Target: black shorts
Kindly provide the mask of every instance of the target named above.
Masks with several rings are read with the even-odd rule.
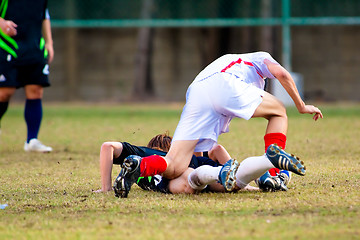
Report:
[[[193,156],[189,165],[189,167],[195,169],[201,166],[205,165],[209,165],[215,167],[220,166],[220,164],[207,157],[197,157]]]
[[[48,77],[49,71],[49,67],[46,59],[40,59],[34,63],[28,64],[18,64],[16,59],[14,60],[12,56],[4,51],[0,51],[0,87],[11,87],[20,88],[31,84],[40,85],[44,87],[50,86]]]

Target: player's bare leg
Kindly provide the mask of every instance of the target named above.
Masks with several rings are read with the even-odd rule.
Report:
[[[271,133],[282,133],[286,135],[288,126],[288,120],[286,112],[286,108],[284,106],[277,98],[270,94],[266,92],[265,92],[262,103],[261,103],[255,111],[252,117],[254,118],[258,117],[262,117],[268,120],[268,124],[266,130],[266,134]]]
[[[15,92],[16,88],[3,87],[1,88],[0,89],[0,135],[1,133],[1,120],[3,116],[6,112],[8,108],[9,104],[9,101],[11,97]]]
[[[174,194],[183,193],[189,194],[193,194],[196,193],[196,189],[195,189],[191,187],[190,186],[188,182],[188,177],[190,173],[194,171],[194,169],[190,168],[188,168],[181,176],[175,179],[174,179],[169,182],[169,191]]]
[[[173,141],[170,148],[168,153],[167,154],[164,158],[167,164],[167,168],[163,174],[164,177],[168,179],[173,179],[181,175],[188,167],[190,163],[192,155],[193,155],[195,147],[198,141],[199,140],[176,140],[178,141]]]

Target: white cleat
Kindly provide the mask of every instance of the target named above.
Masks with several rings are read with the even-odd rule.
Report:
[[[25,142],[24,146],[24,150],[27,152],[37,152],[48,153],[52,151],[53,149],[50,147],[43,144],[37,139],[34,138],[30,140],[29,143]]]

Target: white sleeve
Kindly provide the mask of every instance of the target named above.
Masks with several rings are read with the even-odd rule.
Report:
[[[50,16],[49,11],[47,8],[45,11],[45,19],[46,19],[50,20]]]
[[[266,59],[276,64],[279,64],[269,53],[265,52],[256,52],[258,53],[254,53],[252,61],[258,68],[262,73],[264,77],[272,79],[276,78],[270,73],[270,72],[264,61]]]

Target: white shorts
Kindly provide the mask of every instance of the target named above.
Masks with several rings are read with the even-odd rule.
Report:
[[[228,132],[231,119],[234,117],[242,118],[247,120],[251,118],[255,111],[262,101],[262,97],[264,94],[264,90],[258,88],[241,80],[233,75],[226,73],[218,73],[201,80],[195,79],[188,89],[186,95],[186,102],[178,125],[174,134],[173,141],[180,140],[199,140],[195,149],[196,152],[209,151],[217,141],[220,134]]]

